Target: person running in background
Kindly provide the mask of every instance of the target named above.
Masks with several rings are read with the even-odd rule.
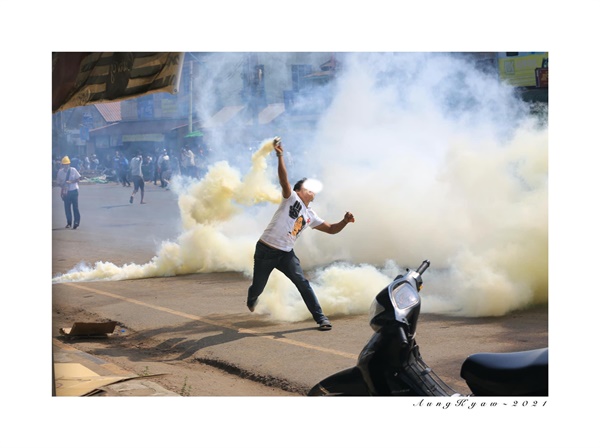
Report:
[[[342,220],[334,224],[330,224],[319,217],[309,205],[314,200],[319,184],[313,181],[313,185],[304,178],[297,182],[292,189],[288,179],[287,170],[283,158],[284,152],[278,137],[274,142],[274,147],[278,160],[278,176],[282,191],[283,199],[270,222],[257,243],[254,256],[254,267],[252,283],[248,290],[247,303],[248,309],[253,312],[259,297],[264,290],[271,272],[275,269],[280,271],[293,282],[300,293],[304,302],[317,324],[319,330],[330,330],[332,326],[328,318],[324,315],[317,298],[309,282],[305,277],[299,260],[293,250],[296,241],[302,231],[307,227],[313,228],[329,234],[336,234],[345,228],[347,224],[355,221],[352,213],[346,212]]]
[[[134,189],[130,197],[129,203],[133,203],[134,197],[138,190],[141,192],[140,204],[145,204],[144,199],[144,179],[142,171],[142,164],[143,160],[141,151],[137,150],[135,155],[132,159],[130,164],[131,168],[132,181],[134,186]]]
[[[78,183],[81,176],[75,168],[70,166],[70,160],[68,156],[64,156],[61,162],[61,168],[57,174],[57,183],[61,188],[61,196],[64,202],[64,207],[67,223],[66,228],[70,228],[77,229],[80,224],[80,213],[78,205],[79,188]]]

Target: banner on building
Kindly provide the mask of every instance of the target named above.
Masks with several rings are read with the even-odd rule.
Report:
[[[147,94],[165,92],[176,94],[179,89],[184,53],[178,52],[109,52],[94,53],[72,52],[55,52],[52,56],[52,113],[75,107],[97,103],[128,99]]]

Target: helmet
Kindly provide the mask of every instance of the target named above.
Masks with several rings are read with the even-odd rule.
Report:
[[[167,160],[169,160],[169,156],[167,155],[165,156],[164,156],[163,160],[169,161]]]
[[[61,162],[63,164],[70,164],[70,160],[68,156],[67,156],[63,157],[63,158]]]

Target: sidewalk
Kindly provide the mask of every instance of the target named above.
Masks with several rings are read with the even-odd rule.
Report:
[[[53,337],[53,373],[55,384],[55,390],[54,395],[59,396],[180,396],[166,389],[152,381],[152,376],[139,376],[98,358],[73,348]]]

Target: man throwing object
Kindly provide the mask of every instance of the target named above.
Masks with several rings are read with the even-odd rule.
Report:
[[[300,293],[304,302],[318,325],[319,330],[330,330],[332,326],[328,318],[324,315],[317,298],[309,282],[305,277],[299,261],[293,250],[294,245],[301,232],[308,226],[326,233],[333,234],[339,233],[349,223],[355,221],[352,213],[346,212],[344,218],[339,222],[330,224],[319,217],[309,205],[315,198],[316,190],[306,178],[299,180],[292,188],[288,180],[287,170],[284,161],[284,152],[280,139],[276,138],[274,142],[274,147],[278,160],[278,176],[282,191],[283,199],[269,224],[257,243],[254,256],[254,267],[253,280],[248,292],[247,305],[250,311],[254,311],[258,298],[263,291],[273,269],[278,269],[292,281]]]

